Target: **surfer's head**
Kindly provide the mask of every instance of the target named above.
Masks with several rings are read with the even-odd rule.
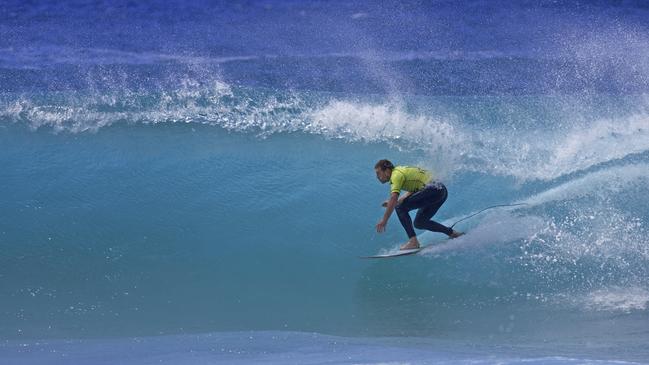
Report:
[[[394,166],[391,161],[386,159],[382,159],[375,164],[375,170],[377,179],[382,183],[385,183],[389,181],[393,170]]]

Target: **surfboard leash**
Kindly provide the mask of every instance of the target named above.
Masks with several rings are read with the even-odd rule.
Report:
[[[470,215],[463,218],[457,221],[450,226],[451,229],[458,223],[473,217],[487,210],[500,207],[511,207],[515,206],[528,205],[527,203],[519,203],[515,204],[503,204],[490,206]]]

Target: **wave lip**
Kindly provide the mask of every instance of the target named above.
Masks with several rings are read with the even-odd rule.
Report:
[[[461,118],[451,106],[443,104],[444,113],[427,112],[424,105],[414,105],[403,100],[361,101],[324,94],[291,92],[235,87],[204,70],[144,90],[124,84],[119,75],[96,88],[91,82],[90,90],[40,95],[0,95],[0,117],[8,121],[26,124],[32,129],[47,128],[74,133],[92,131],[120,122],[150,124],[174,122],[207,124],[238,132],[255,133],[264,136],[280,133],[299,132],[344,140],[349,142],[382,143],[403,150],[423,152],[425,162],[442,180],[462,170],[500,176],[511,176],[522,182],[533,181],[548,182],[613,161],[649,152],[649,114],[645,111],[624,114],[616,118],[603,118],[556,125],[547,120],[549,125],[511,128],[507,123],[475,126]],[[488,105],[500,108],[510,107],[514,101],[505,99]],[[540,113],[551,107],[551,103],[542,102]],[[571,115],[562,115],[568,121]],[[440,103],[437,99],[427,103]]]

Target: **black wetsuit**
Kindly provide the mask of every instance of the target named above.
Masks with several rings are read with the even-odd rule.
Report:
[[[442,183],[434,182],[405,198],[402,202],[396,205],[395,210],[401,223],[406,231],[409,238],[416,236],[413,226],[413,222],[409,214],[410,210],[418,209],[414,222],[414,227],[418,229],[423,229],[435,232],[439,232],[451,235],[454,230],[430,219],[436,214],[436,213],[447,198],[447,189]]]

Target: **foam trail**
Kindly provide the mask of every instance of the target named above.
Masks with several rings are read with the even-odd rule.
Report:
[[[640,257],[647,256],[641,245],[644,240],[634,235],[640,223],[639,218],[630,217],[618,212],[611,207],[595,207],[596,213],[589,209],[579,209],[579,216],[560,217],[514,216],[511,212],[524,210],[556,201],[572,200],[585,197],[600,196],[602,192],[621,193],[631,186],[645,186],[649,180],[649,165],[639,163],[613,167],[591,173],[517,202],[526,205],[513,207],[502,207],[495,211],[487,212],[478,225],[463,236],[422,251],[426,255],[433,255],[445,252],[478,247],[499,242],[509,242],[532,237],[541,232],[552,237],[549,249],[560,252],[565,256],[574,257],[595,256],[608,257],[630,250]],[[595,225],[586,233],[579,234],[571,227],[577,222],[588,227]],[[419,236],[426,240],[431,234],[427,232]],[[455,218],[444,221],[447,225],[459,218]],[[595,243],[584,248],[583,242]],[[627,242],[622,245],[619,240]]]
[[[630,185],[644,184],[645,187],[649,180],[649,164],[639,163],[613,167],[603,170],[597,171],[569,181],[519,202],[517,203],[524,203],[530,206],[538,206],[549,202],[587,197],[605,191],[613,193],[619,193],[626,189]]]
[[[635,115],[621,121],[607,120],[600,120],[587,126],[577,126],[564,137],[557,140],[552,158],[543,169],[539,171],[538,178],[543,179],[544,174],[549,178],[559,177],[571,171],[580,171],[603,162],[622,158],[629,155],[649,150],[649,118],[645,115]]]
[[[515,217],[507,213],[499,212],[500,213],[490,215],[481,221],[479,225],[460,237],[432,247],[422,250],[420,255],[432,256],[453,251],[479,248],[492,245],[510,242],[528,238],[534,235],[541,230],[546,224],[542,218],[534,216]]]
[[[466,134],[468,144],[461,145],[462,155],[469,157],[461,160],[460,166],[466,170],[505,176],[512,176],[522,181],[540,180],[549,181],[580,171],[584,171],[596,165],[619,159],[635,154],[642,153],[649,150],[649,118],[645,111],[612,119],[601,119],[589,120],[581,123],[571,122],[571,112],[567,111],[562,117],[568,119],[567,126],[549,130],[542,128],[517,132],[492,129]]]
[[[606,311],[621,312],[642,311],[649,308],[649,290],[641,287],[612,287],[593,291],[578,299],[576,304],[580,307],[593,311]]]
[[[599,196],[602,191],[606,191],[612,193],[621,193],[631,185],[643,186],[649,182],[649,164],[639,163],[612,167],[604,170],[596,171],[549,189],[525,199],[516,201],[510,204],[514,206],[501,206],[496,209],[500,212],[520,210],[542,205],[551,202],[569,200],[597,195]],[[461,216],[457,216],[447,219],[442,223],[449,225],[463,218],[479,212],[479,209]]]

